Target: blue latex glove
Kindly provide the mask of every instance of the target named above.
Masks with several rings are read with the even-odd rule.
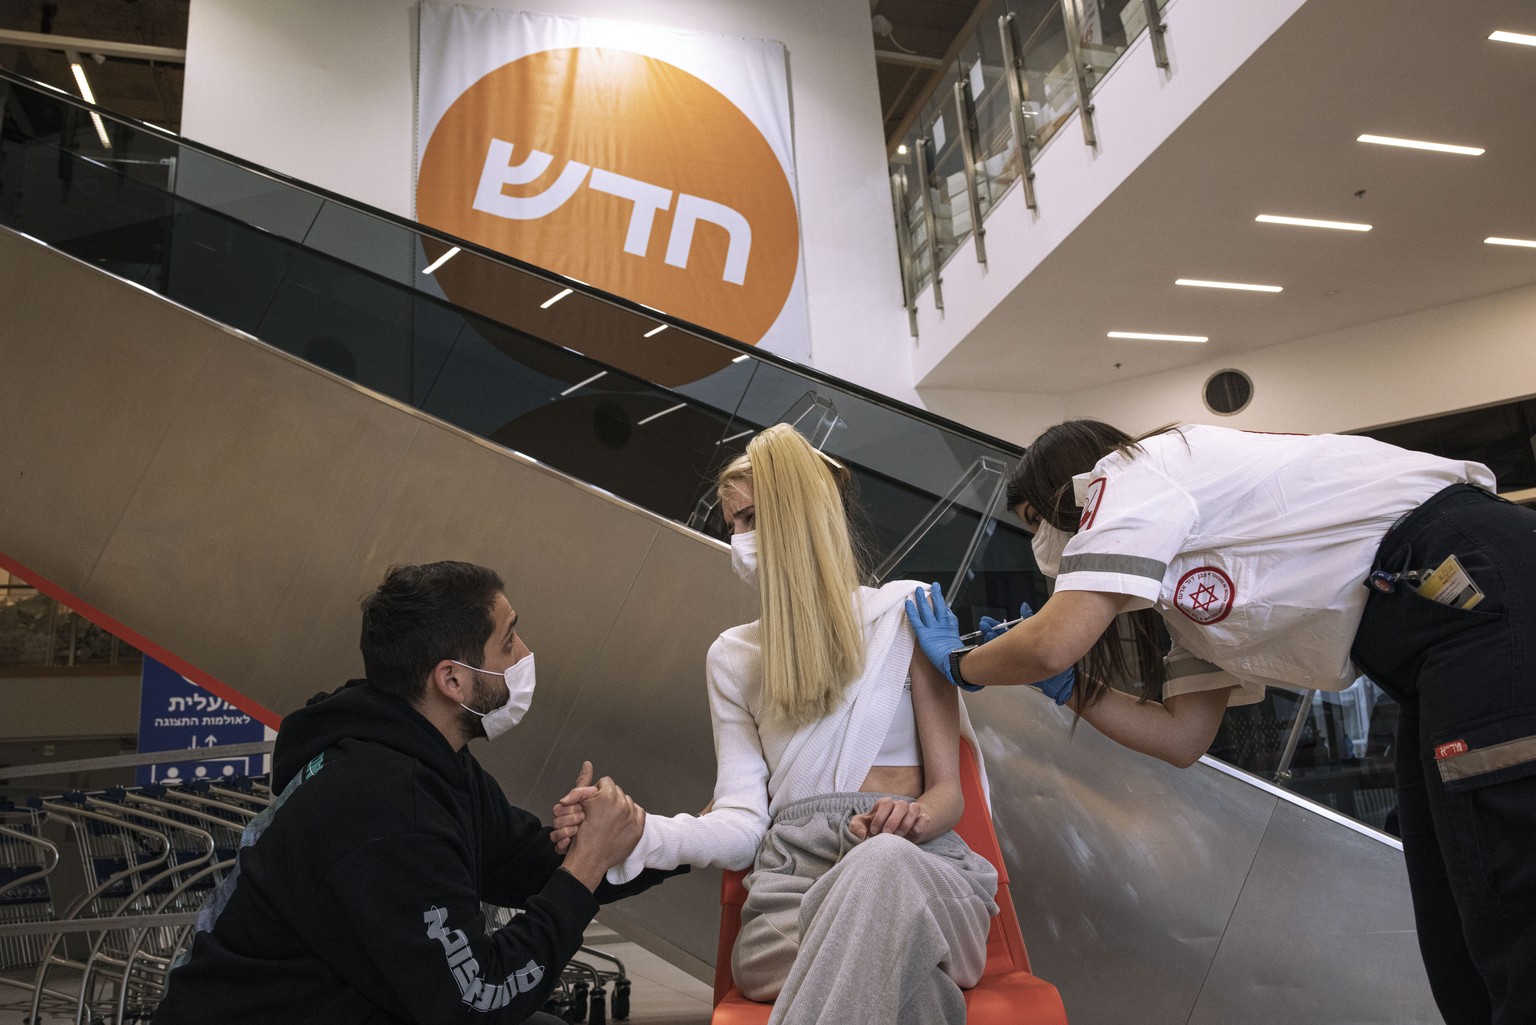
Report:
[[[972,692],[980,690],[980,686],[957,682],[951,674],[949,656],[951,652],[966,646],[960,637],[958,621],[944,600],[940,585],[934,582],[930,589],[918,588],[913,597],[906,601],[906,613],[917,638],[918,645],[928,659],[952,684]]]
[[[1075,684],[1075,667],[1070,667],[1056,675],[1034,683],[1030,685],[1039,689],[1047,696],[1053,699],[1057,705],[1063,705],[1071,699]]]
[[[1022,602],[1019,608],[1019,615],[1017,621],[1005,625],[999,621],[989,616],[984,616],[979,619],[978,626],[982,636],[981,643],[987,643],[1000,636],[1013,626],[1033,615],[1033,610],[1027,602]]]
[[[1030,685],[1039,689],[1059,705],[1063,705],[1071,698],[1075,684],[1075,667],[1070,667],[1061,673]],[[991,617],[983,616],[978,623],[982,636],[982,643],[986,643],[1000,636],[1017,623],[1005,626]],[[1021,604],[1019,610],[1019,622],[1030,618],[1034,612],[1027,602]]]

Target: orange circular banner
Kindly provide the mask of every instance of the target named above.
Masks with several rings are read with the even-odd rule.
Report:
[[[664,61],[631,52],[600,48],[571,48],[529,54],[484,76],[454,101],[432,133],[421,163],[417,189],[417,217],[431,226],[747,342],[758,342],[775,322],[793,286],[798,260],[798,220],[790,182],[767,140],[746,115],[708,83]]]

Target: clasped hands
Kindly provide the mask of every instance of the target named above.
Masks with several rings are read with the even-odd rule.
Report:
[[[615,864],[623,860],[638,841],[642,832],[645,813],[610,777],[605,776],[592,785],[593,767],[591,761],[583,761],[575,786],[554,805],[551,839],[559,853],[567,853],[579,834],[601,834],[602,846],[622,847],[622,852],[609,864]]]

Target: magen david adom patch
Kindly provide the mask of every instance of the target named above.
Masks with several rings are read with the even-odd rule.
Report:
[[[1174,603],[1179,611],[1192,621],[1203,626],[1213,625],[1225,619],[1230,612],[1235,598],[1235,588],[1230,577],[1220,569],[1210,565],[1191,570],[1181,577],[1175,590]]]

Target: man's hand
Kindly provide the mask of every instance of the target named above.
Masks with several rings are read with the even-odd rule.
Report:
[[[597,788],[590,785],[593,774],[591,761],[584,761],[578,775],[575,787],[558,801],[553,808],[554,827],[551,831],[551,839],[559,853],[564,853],[569,849],[571,841],[578,831],[585,814],[582,802],[594,795]]]
[[[643,833],[645,812],[608,777],[603,777],[592,794],[581,803],[584,817],[564,859],[563,867],[592,890],[596,889],[608,869],[624,860],[638,843]]]
[[[888,833],[918,842],[932,821],[929,813],[918,801],[902,800],[882,796],[874,805],[869,812],[854,816],[849,820],[849,830],[859,841],[881,833]]]

